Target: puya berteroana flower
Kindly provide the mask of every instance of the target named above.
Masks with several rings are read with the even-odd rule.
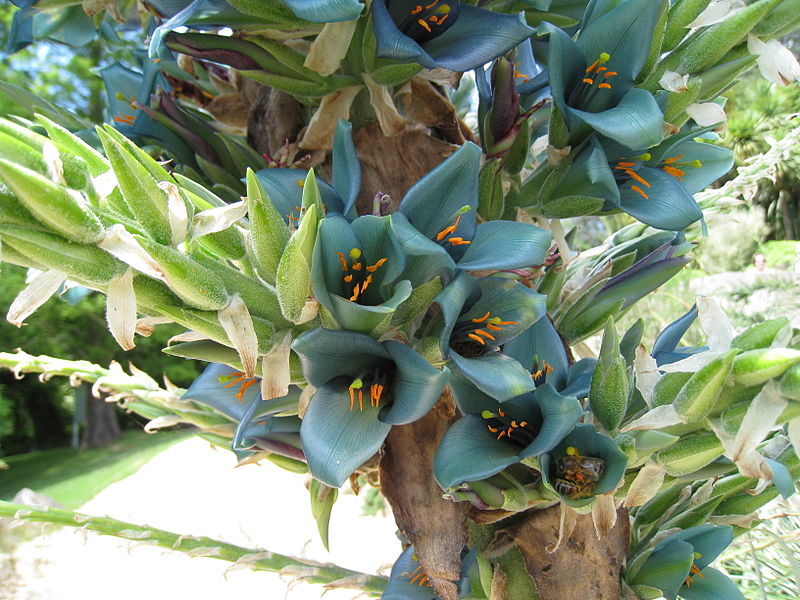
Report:
[[[603,202],[601,212],[620,210],[657,229],[680,231],[702,218],[702,212],[692,195],[705,188],[729,171],[733,163],[732,151],[709,143],[695,141],[710,134],[710,128],[685,127],[680,133],[672,136],[650,149],[638,145],[633,150],[609,140],[593,136],[584,150],[577,155],[562,182],[552,193],[550,203],[555,205],[560,197],[579,197],[600,198]]]
[[[377,41],[377,56],[404,61],[414,61],[427,68],[442,67],[456,71],[467,71],[480,66],[503,54],[520,43],[534,33],[521,16],[498,13],[468,5],[456,0],[378,0],[372,4],[373,24]]]
[[[380,342],[364,334],[318,328],[300,335],[291,346],[300,358],[306,381],[316,389],[304,413],[300,432],[307,461],[314,477],[333,487],[338,487],[361,465],[379,450],[392,425],[408,424],[424,416],[435,403],[445,386],[449,372],[435,368],[407,345],[393,340]]]
[[[434,255],[459,269],[470,270],[501,270],[527,267],[543,263],[551,238],[549,232],[530,224],[513,221],[496,220],[477,224],[478,180],[481,152],[475,144],[468,142],[414,185],[406,194],[391,219],[407,253],[416,254],[429,249],[429,262]]]
[[[300,436],[300,421],[296,415],[301,390],[295,386],[291,386],[286,396],[265,400],[261,396],[260,378],[246,376],[243,372],[225,364],[209,364],[181,398],[208,405],[237,423],[232,442],[232,449],[236,451],[250,450],[255,451],[261,450],[275,453],[298,460],[304,460]]]
[[[660,590],[668,600],[674,600],[679,596],[687,600],[745,599],[743,595],[736,585],[724,574],[709,566],[733,540],[733,528],[727,525],[723,526],[707,524],[672,533],[630,563],[635,570],[624,577],[636,592],[639,587],[643,592]]]
[[[408,546],[394,563],[389,578],[389,582],[381,596],[382,600],[439,600],[430,583],[430,578],[420,563],[414,546]],[[477,582],[477,550],[469,550],[465,547],[462,552],[461,567],[461,576],[457,584],[459,597],[469,597],[473,592],[470,574],[475,575]]]
[[[459,272],[454,279],[433,301],[441,308],[440,351],[452,369],[468,380],[480,390],[500,402],[504,402],[534,389],[535,385],[528,372],[517,361],[501,352],[500,347],[535,323],[545,313],[545,297],[515,281],[497,277],[475,278],[465,272]]]
[[[660,10],[660,3],[649,0],[630,0],[619,4],[612,10],[595,19],[582,29],[577,41],[558,28],[549,26],[548,71],[554,105],[563,116],[569,132],[569,144],[574,145],[587,137],[593,130],[628,147],[650,147],[660,142],[663,135],[663,115],[651,92],[633,86],[650,52],[651,40]]]

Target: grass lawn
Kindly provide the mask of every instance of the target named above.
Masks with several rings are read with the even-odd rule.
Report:
[[[76,509],[109,485],[134,473],[154,456],[175,443],[187,438],[191,434],[187,432],[161,432],[152,435],[139,431],[126,431],[115,444],[107,448],[88,449],[82,452],[67,448],[39,451],[3,458],[10,469],[0,472],[0,499],[10,501],[20,489],[26,487],[50,497],[69,509]]]

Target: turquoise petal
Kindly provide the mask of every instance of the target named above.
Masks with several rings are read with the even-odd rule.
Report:
[[[651,184],[650,188],[639,185],[647,195],[646,199],[631,188],[627,183],[620,188],[620,205],[623,210],[638,220],[655,228],[673,231],[681,231],[702,217],[702,212],[694,199],[676,178],[659,169],[643,167],[638,170],[639,174]]]
[[[654,30],[661,8],[661,3],[654,0],[630,0],[623,3],[618,3],[617,7],[598,18],[593,18],[592,22],[583,28],[577,41],[577,46],[583,51],[589,65],[603,52],[609,53],[611,60],[604,66],[619,74],[610,80],[614,88],[621,86],[629,87],[644,65],[650,50]]]
[[[565,116],[569,110],[566,104],[566,97],[581,80],[587,64],[586,59],[576,43],[563,31],[545,22],[540,28],[542,33],[549,32],[548,63],[549,80],[554,104]]]
[[[396,365],[395,376],[388,391],[393,401],[388,411],[380,417],[383,422],[395,425],[401,425],[413,422],[426,415],[437,401],[443,391],[448,379],[449,371],[436,369],[407,345],[396,341],[384,341],[384,347]]]
[[[412,289],[410,282],[406,280],[401,280],[394,287],[394,293],[386,300],[379,305],[371,306],[357,304],[337,295],[331,296],[332,306],[331,310],[338,324],[345,329],[368,334],[374,331],[384,320],[392,315],[397,307],[410,296]]]
[[[355,248],[362,250],[360,242],[349,223],[341,216],[334,216],[323,219],[320,224],[314,250],[312,265],[312,286],[315,297],[329,310],[333,311],[333,305],[332,296],[336,295],[340,296],[345,293],[343,277],[344,273],[338,253],[342,253],[347,259],[351,250]]]
[[[691,586],[685,586],[681,587],[679,595],[686,600],[745,600],[745,596],[732,580],[717,570],[707,566],[702,572],[702,577],[699,576],[693,577]]]
[[[480,148],[471,142],[467,142],[452,155],[426,175],[409,189],[398,208],[398,212],[403,214],[413,226],[430,239],[434,239],[440,231],[453,224],[459,210],[469,205],[473,210],[463,214],[456,235],[460,235],[466,239],[472,239],[475,225],[475,212],[478,202],[477,184],[481,153]]]
[[[374,364],[382,362],[391,367],[390,355],[378,341],[368,336],[354,332],[316,328],[297,337],[292,344],[292,348],[299,356],[306,381],[316,387],[321,387],[337,377],[344,376],[352,379]]]
[[[332,487],[340,487],[357,468],[375,454],[381,447],[391,427],[378,419],[379,408],[373,407],[366,401],[363,412],[356,406],[353,411],[349,409],[348,383],[340,380],[320,387],[311,399],[304,415],[301,427],[301,439],[308,464],[312,474],[315,478]]]
[[[563,343],[554,326],[547,316],[539,319],[530,327],[521,334],[505,344],[502,351],[519,362],[529,371],[533,371],[535,361],[540,369],[545,361],[554,370],[546,376],[546,381],[556,389],[560,389],[566,384],[569,365]]]
[[[699,569],[703,569],[714,561],[730,544],[734,538],[733,529],[730,525],[718,526],[709,523],[679,531],[665,538],[654,550],[658,550],[670,542],[676,540],[686,541],[692,545],[695,553],[702,555],[694,560]]]
[[[411,580],[418,572],[420,565],[416,557],[414,547],[410,545],[400,556],[394,564],[391,571],[388,584],[381,595],[381,600],[439,600],[432,588],[428,585],[418,585],[416,580],[412,584]]]
[[[536,226],[524,223],[497,220],[478,225],[475,234],[465,253],[457,262],[459,268],[470,270],[497,270],[521,268],[542,264],[550,244],[551,234]]]
[[[773,472],[773,483],[785,500],[796,493],[794,481],[790,471],[780,462],[767,458],[766,460]]]
[[[446,432],[439,445],[433,464],[434,475],[442,488],[447,490],[464,482],[480,480],[491,476],[519,461],[518,453],[521,447],[499,439],[487,429],[486,420],[476,415],[467,415],[454,423]]]
[[[682,166],[678,167],[686,173],[680,181],[690,195],[699,192],[730,171],[733,165],[734,159],[733,152],[727,148],[723,148],[712,143],[703,143],[690,140],[685,140],[668,148],[668,152],[661,153],[663,158],[668,158],[683,154],[679,162],[690,162],[698,160],[702,163],[702,167]],[[661,160],[653,153],[652,163]]]
[[[438,66],[461,72],[477,68],[507,52],[531,36],[535,31],[526,24],[522,15],[510,15],[477,8],[469,5],[462,5],[457,22],[439,36],[423,44],[424,49],[432,58]]]
[[[487,312],[491,312],[492,317],[499,317],[504,321],[513,321],[515,324],[503,325],[501,330],[491,332],[496,339],[493,344],[499,346],[512,339],[527,329],[542,317],[546,311],[546,296],[533,291],[517,281],[493,277],[488,277],[477,280],[481,295],[469,309],[459,316],[458,321],[466,321],[484,316]]]
[[[392,225],[395,234],[401,245],[405,258],[405,269],[401,277],[409,280],[415,287],[438,276],[445,287],[453,277],[456,265],[451,257],[444,248],[425,236],[409,223],[408,219],[401,213],[396,212],[391,215]]]
[[[637,584],[650,586],[661,590],[668,599],[675,600],[677,594],[690,570],[693,560],[693,547],[689,542],[674,540],[665,545],[651,554],[642,566],[630,584]]]
[[[609,161],[601,146],[593,136],[589,146],[574,160],[562,182],[551,194],[551,198],[555,199],[565,196],[584,196],[602,198],[609,204],[615,207],[619,207],[619,189],[613,173],[609,165]]]
[[[308,21],[322,23],[353,20],[359,17],[365,6],[359,0],[284,0],[285,4],[299,17]]]
[[[450,351],[450,360],[476,387],[493,398],[500,402],[505,401],[533,390],[535,386],[529,372],[524,369],[517,361],[499,352],[492,352],[477,358],[465,358],[454,351]]]
[[[368,304],[380,304],[384,296],[391,293],[391,285],[405,269],[405,257],[403,249],[392,228],[390,216],[382,217],[368,215],[357,218],[351,225],[353,232],[360,242],[359,246],[363,252],[363,260],[365,267],[373,264],[383,258],[389,259],[373,273],[374,281],[367,289],[365,296]]]
[[[566,397],[559,394],[550,384],[543,384],[534,391],[535,398],[542,416],[540,429],[532,443],[518,454],[521,459],[537,456],[554,448],[574,426],[582,414],[583,410],[581,405],[575,397]]]
[[[448,384],[452,393],[458,409],[464,414],[480,414],[482,410],[496,408],[498,404],[496,400],[478,389],[459,371],[456,370],[451,373]]]
[[[600,112],[589,112],[572,108],[567,108],[567,112],[585,123],[599,133],[628,147],[649,148],[659,143],[663,137],[663,115],[654,97],[648,91],[638,88],[632,88],[621,99],[617,105]]]
[[[427,68],[437,68],[437,64],[431,56],[415,41],[400,31],[389,13],[384,0],[377,0],[372,5],[373,26],[377,44],[376,57],[391,58],[403,61],[414,61]]]
[[[473,304],[480,296],[480,289],[476,279],[464,271],[459,271],[453,281],[451,281],[433,301],[440,307],[444,321],[444,325],[440,335],[440,347],[442,352],[446,357],[449,352],[449,342],[455,325],[464,306]]]
[[[351,220],[356,218],[355,205],[361,186],[361,168],[352,139],[352,124],[340,118],[334,137],[332,155],[332,181],[333,187],[339,197],[343,200],[342,214]]]
[[[267,193],[270,200],[288,223],[290,215],[297,217],[302,204],[303,184],[309,172],[302,169],[269,168],[257,171],[256,175]],[[330,215],[342,214],[345,205],[332,186],[317,176],[316,181],[319,188],[323,203]],[[297,221],[293,220],[296,226]]]
[[[566,386],[562,389],[560,389],[560,393],[567,396],[574,396],[578,398],[587,398],[592,376],[597,362],[595,358],[585,358],[574,364],[569,370],[568,380]]]

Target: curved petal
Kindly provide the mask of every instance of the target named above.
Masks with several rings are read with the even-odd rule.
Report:
[[[624,211],[643,223],[659,229],[674,231],[681,231],[702,217],[702,212],[694,199],[680,182],[674,177],[661,170],[647,167],[643,167],[637,172],[647,180],[651,187],[642,188],[647,198],[632,189],[630,185],[623,186],[620,191],[620,207]]]
[[[347,331],[316,328],[297,337],[292,344],[292,348],[299,356],[305,379],[312,385],[319,388],[339,376],[356,377],[369,367],[380,361],[390,364],[390,355],[378,341],[366,335]]]
[[[342,216],[334,216],[323,219],[320,224],[313,253],[312,270],[312,288],[315,296],[325,308],[333,312],[333,296],[340,296],[345,293],[343,277],[343,269],[339,254],[348,257],[351,250],[355,248],[361,251],[361,245],[349,223]]]
[[[444,248],[427,237],[410,224],[408,220],[402,213],[396,212],[391,215],[393,229],[400,243],[406,258],[406,267],[402,277],[410,281],[414,287],[439,276],[445,285],[452,279],[455,271],[455,264],[453,260]]]
[[[302,205],[303,186],[309,171],[301,169],[270,168],[258,170],[255,174],[267,193],[270,200],[289,223],[289,215],[298,216],[299,209]],[[317,176],[316,182],[322,197],[322,201],[329,214],[342,214],[344,210],[344,205],[342,200],[331,185]]]
[[[531,36],[535,31],[526,24],[522,15],[510,15],[486,10],[463,4],[456,22],[442,34],[424,43],[423,47],[439,67],[462,72],[476,68],[507,52]]]
[[[334,382],[320,387],[310,401],[303,418],[300,432],[304,450],[311,473],[315,478],[332,487],[340,487],[355,470],[379,450],[391,427],[378,419],[379,408],[366,405],[363,411],[349,408],[348,383]]]
[[[498,403],[495,399],[478,389],[459,371],[456,370],[451,373],[448,384],[452,393],[457,406],[462,414],[480,414],[483,410],[496,408]]]
[[[434,239],[439,232],[453,224],[461,209],[467,205],[474,209],[463,214],[458,228],[455,233],[468,240],[473,238],[475,225],[475,210],[478,204],[478,175],[481,153],[480,147],[468,141],[459,149],[410,188],[399,205],[398,211],[407,217],[410,223],[430,239]]]
[[[369,334],[394,312],[397,307],[411,295],[412,287],[409,281],[405,280],[398,282],[394,287],[394,293],[386,300],[380,304],[375,306],[362,305],[348,300],[338,295],[331,296],[332,306],[331,310],[337,323],[345,329]]]
[[[366,264],[373,264],[383,258],[387,259],[384,264],[373,273],[375,282],[364,292],[368,304],[379,304],[382,300],[381,296],[388,291],[388,286],[399,277],[405,267],[405,256],[399,241],[393,231],[390,217],[381,217],[368,215],[357,218],[351,225],[353,232],[359,240]]]
[[[561,339],[552,323],[548,317],[542,317],[521,334],[506,343],[503,348],[503,352],[520,362],[528,370],[533,372],[535,363],[538,368],[543,368],[545,362],[554,369],[546,377],[546,381],[551,384],[557,389],[561,389],[566,383],[569,366],[568,359]]]
[[[480,318],[488,312],[494,317],[500,317],[502,321],[511,322],[507,325],[503,325],[501,330],[491,332],[496,339],[492,343],[498,346],[517,336],[543,317],[546,311],[546,296],[533,291],[517,281],[493,277],[487,277],[477,280],[482,293],[469,310],[459,316],[459,321],[467,321],[476,318]]]
[[[417,420],[429,412],[443,391],[448,379],[449,371],[436,369],[406,344],[390,340],[383,343],[384,347],[395,363],[397,367],[390,391],[393,402],[388,411],[380,417],[383,422],[398,425],[406,424]]]
[[[734,159],[733,152],[729,149],[718,146],[712,143],[703,143],[692,140],[686,140],[670,148],[668,159],[682,154],[679,163],[692,163],[699,160],[700,167],[677,165],[685,172],[680,181],[690,195],[699,192],[730,171],[733,165]]]
[[[574,86],[582,79],[587,63],[583,53],[577,45],[564,31],[544,22],[540,27],[542,33],[549,32],[548,63],[549,80],[554,103],[562,113],[567,113],[566,97],[571,93]]]
[[[560,390],[561,394],[568,396],[574,396],[578,398],[587,398],[591,380],[597,361],[592,358],[585,358],[574,364],[570,369],[566,386]]]
[[[444,326],[440,336],[440,347],[443,354],[447,356],[449,352],[449,341],[454,327],[465,305],[471,305],[479,297],[480,291],[477,280],[466,272],[460,271],[456,276],[437,296],[433,301],[440,307],[444,321]]]
[[[674,540],[681,540],[692,544],[694,552],[701,555],[694,560],[699,569],[703,569],[714,561],[730,544],[734,538],[733,529],[730,525],[718,526],[709,523],[679,531],[666,538],[660,545],[656,546],[656,550]]]
[[[420,564],[416,556],[414,546],[409,546],[400,556],[394,564],[392,568],[388,583],[381,596],[381,600],[437,600],[437,596],[430,585],[419,585],[416,580],[411,582],[419,572]]]
[[[442,488],[447,490],[464,482],[480,480],[490,476],[519,461],[517,454],[521,448],[517,445],[504,440],[499,440],[487,429],[486,422],[482,417],[475,415],[467,415],[453,424],[446,432],[439,445],[433,464],[434,475]]]
[[[285,4],[299,17],[306,20],[319,23],[334,22],[352,20],[358,18],[365,6],[358,0],[284,0]]]
[[[609,164],[609,160],[602,148],[593,135],[590,141],[590,146],[580,153],[570,166],[566,176],[551,194],[551,198],[556,199],[561,197],[574,195],[581,196],[596,197],[605,199],[608,205],[619,207],[619,189]]]
[[[695,304],[683,315],[665,327],[658,335],[653,346],[652,356],[659,361],[659,355],[666,353],[671,353],[675,352],[679,342],[696,319],[698,314],[697,304]]]
[[[234,383],[237,379],[240,372],[226,365],[220,364],[209,364],[181,397],[183,401],[193,401],[208,405],[237,421],[242,419],[251,405],[260,399],[260,386],[252,385],[246,388],[240,401],[236,396],[241,386]]]
[[[520,268],[543,264],[551,239],[550,233],[534,225],[511,221],[496,220],[480,224],[476,227],[475,235],[463,256],[456,262],[459,268],[470,270],[499,270]]]
[[[566,109],[569,113],[578,118],[596,131],[630,148],[649,148],[659,143],[663,137],[663,115],[654,97],[648,91],[638,88],[633,88],[624,95],[617,105],[603,111],[594,113],[572,108]]]
[[[686,577],[689,573],[693,560],[693,547],[689,542],[674,540],[665,545],[651,554],[630,583],[650,586],[661,590],[668,599],[674,600]]]
[[[519,453],[520,458],[526,458],[537,456],[554,448],[574,426],[582,414],[583,410],[581,405],[575,397],[566,397],[558,394],[550,384],[543,384],[533,392],[542,415],[542,423],[534,441]]]
[[[376,0],[372,5],[373,24],[377,45],[376,57],[392,58],[403,61],[414,61],[427,68],[437,68],[437,64],[431,56],[415,41],[400,31],[388,11],[385,2],[381,0]]]
[[[533,390],[535,386],[529,372],[524,369],[517,361],[499,352],[493,352],[477,358],[464,358],[453,350],[450,354],[450,359],[461,372],[468,379],[479,389],[493,398],[500,402],[505,401]]]
[[[701,573],[702,577],[699,576],[693,577],[691,586],[683,586],[680,590],[680,596],[686,600],[746,600],[741,591],[731,579],[717,570],[707,566]]]
[[[337,126],[333,141],[332,162],[332,186],[343,203],[342,214],[349,219],[356,219],[355,203],[361,188],[361,168],[352,139],[352,124],[340,118]]]

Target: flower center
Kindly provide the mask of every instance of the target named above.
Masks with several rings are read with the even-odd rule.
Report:
[[[546,382],[546,378],[554,369],[554,367],[545,361],[542,361],[541,367],[538,367],[538,363],[534,361],[534,370],[531,374],[531,376],[534,380],[535,385],[538,387]]]
[[[642,162],[650,161],[651,156],[648,152],[631,159],[624,158],[619,160],[613,168],[615,172],[615,179],[619,185],[624,185],[629,179],[632,180],[630,188],[645,199],[649,199],[649,197],[641,185],[647,188],[652,188],[652,184],[634,170]],[[702,167],[702,163],[698,160],[690,161],[681,161],[684,155],[682,154],[669,158],[665,159],[661,162],[660,167],[663,171],[681,181],[685,175],[685,168],[698,168]]]
[[[353,410],[357,400],[359,409],[363,413],[365,398],[365,390],[368,390],[368,397],[371,407],[378,408],[385,391],[387,378],[385,374],[374,369],[364,372],[354,379],[348,388],[349,396],[349,410]]]
[[[471,206],[465,205],[454,214],[452,224],[444,228],[436,234],[435,239],[436,242],[442,244],[447,243],[456,246],[472,244],[470,240],[465,240],[461,237],[452,235],[459,226],[462,215],[471,210]]]
[[[575,107],[582,106],[586,106],[596,97],[600,90],[611,89],[612,85],[608,81],[619,73],[608,69],[605,65],[612,57],[607,53],[602,52],[595,61],[586,68],[580,83],[574,87],[568,100],[568,104]]]
[[[440,35],[452,25],[457,17],[460,7],[458,2],[450,2],[438,0],[428,0],[415,5],[398,25],[398,30],[419,43],[423,43]]]
[[[362,261],[362,253],[360,249],[356,248],[352,248],[347,257],[341,252],[336,252],[339,258],[342,270],[346,273],[343,277],[346,292],[344,296],[349,296],[348,301],[357,303],[373,280],[373,274],[388,261],[388,258],[381,258],[373,264],[368,266]]]
[[[554,482],[554,487],[557,492],[572,499],[586,498],[592,495],[597,483],[605,471],[605,460],[598,458],[581,455],[577,447],[566,447],[566,456],[559,458],[556,464],[556,478]]]
[[[518,421],[508,416],[501,408],[496,413],[486,410],[481,413],[482,418],[488,420],[487,428],[492,434],[496,434],[498,440],[504,437],[511,438],[512,434],[516,434],[515,438],[522,442],[522,438],[526,438],[528,444],[533,438],[530,432],[526,430],[528,423],[526,420]]]
[[[693,581],[693,577],[696,576],[704,579],[704,576],[701,572],[700,568],[696,565],[694,561],[702,557],[702,554],[695,552],[693,556],[693,562],[690,568],[690,572],[685,579],[684,583],[687,587],[691,587]]]
[[[220,375],[217,380],[225,385],[222,387],[229,388],[239,385],[240,386],[235,396],[239,402],[243,402],[245,391],[259,381],[258,378],[246,378],[243,372],[235,371],[227,375]]]
[[[416,583],[419,587],[426,586],[431,587],[430,581],[424,569],[420,564],[410,573],[404,573],[400,576],[408,577],[411,584]],[[417,555],[413,555],[414,560],[418,560]]]
[[[518,324],[514,321],[505,321],[497,316],[491,316],[491,312],[487,311],[482,317],[476,318],[457,324],[451,337],[451,347],[464,357],[475,357],[483,355],[487,348],[487,341],[495,342],[496,338],[491,332],[499,332],[505,326]],[[497,346],[493,343],[492,347]]]

